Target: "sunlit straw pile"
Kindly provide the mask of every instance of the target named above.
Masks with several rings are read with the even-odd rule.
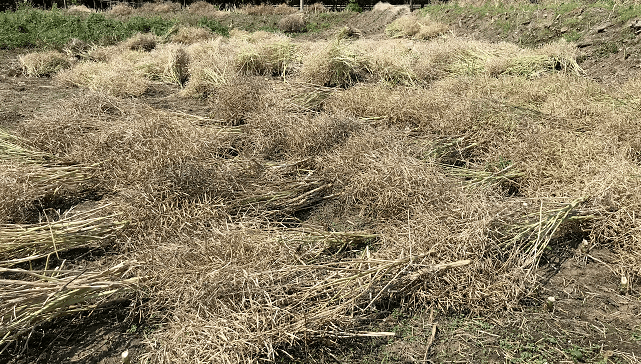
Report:
[[[25,314],[1,316],[15,325],[4,333],[10,338],[52,315],[32,320],[33,307],[57,307],[55,289],[89,289],[77,299],[107,295],[129,286],[129,277],[145,277],[139,292],[146,299],[145,314],[165,320],[147,339],[148,349],[143,359],[156,363],[193,362],[255,362],[294,357],[298,348],[329,338],[389,336],[366,325],[396,308],[411,309],[431,306],[446,312],[487,313],[520,308],[524,299],[535,299],[540,270],[559,246],[570,246],[584,239],[621,257],[614,270],[630,279],[633,291],[641,274],[640,177],[639,81],[632,81],[620,92],[584,78],[576,60],[577,48],[563,41],[532,49],[449,36],[430,40],[394,39],[379,40],[338,38],[324,41],[298,41],[278,35],[232,31],[230,38],[199,40],[185,33],[148,51],[120,45],[107,49],[102,61],[82,61],[55,76],[60,82],[101,92],[79,91],[77,97],[49,106],[19,127],[15,136],[0,134],[1,157],[15,172],[4,174],[3,201],[21,200],[2,213],[8,245],[5,260],[54,255],[68,236],[68,248],[86,243],[85,236],[98,233],[98,243],[112,239],[116,250],[139,263],[128,273],[107,273],[100,291],[91,291],[93,275],[61,270],[58,278],[45,271],[21,278],[24,271],[5,271],[20,277],[7,283],[6,296],[24,289]],[[16,223],[19,210],[35,199],[17,199],[21,190],[39,191],[33,196],[56,193],[65,172],[77,177],[64,185],[86,184],[113,202],[108,213],[93,217],[78,215],[49,222],[44,210],[34,210],[45,221]],[[140,101],[112,96],[141,96],[161,84],[202,107],[199,114],[155,109]],[[278,8],[244,8],[244,12],[274,13]]]

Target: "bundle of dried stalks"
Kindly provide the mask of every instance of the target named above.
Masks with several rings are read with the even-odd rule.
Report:
[[[72,5],[67,8],[67,13],[76,15],[81,14],[86,14],[91,13],[96,11],[93,9],[91,9],[84,5]]]
[[[282,31],[286,33],[298,33],[302,32],[306,30],[306,21],[305,17],[303,13],[294,13],[296,14],[291,14],[282,18],[278,23],[278,28]]]
[[[137,201],[144,205],[144,199],[154,200],[194,198],[210,193],[229,194],[227,182],[233,184],[233,173],[222,164],[239,132],[214,125],[206,126],[201,125],[201,120],[185,115],[154,110],[139,103],[111,98],[95,94],[89,94],[82,98],[53,106],[24,125],[22,131],[26,135],[31,135],[33,144],[64,159],[77,161],[92,165],[99,163],[95,168],[95,183],[108,191],[135,191],[137,195],[131,197],[132,203]]]
[[[234,61],[234,54],[228,41],[221,38],[204,42],[199,42],[191,45],[187,48],[187,52],[191,59],[190,70],[190,78],[185,87],[181,92],[181,95],[191,97],[199,97],[206,96],[214,92],[219,86],[229,84],[238,76]]]
[[[6,162],[0,164],[4,173],[0,177],[0,223],[33,221],[38,219],[39,209],[55,201],[70,201],[83,194],[95,188],[95,183],[92,179],[96,171],[95,166],[72,165],[42,165]]]
[[[214,38],[213,32],[208,28],[200,27],[187,26],[185,27],[180,27],[176,34],[172,35],[171,41],[175,43],[180,43],[188,45],[193,44],[198,42],[202,42],[207,41]]]
[[[288,39],[284,37],[271,37],[271,39],[254,42],[248,42],[241,45],[236,56],[236,66],[241,73],[252,75],[260,75],[281,76],[291,71],[297,61],[297,50],[295,45]]]
[[[173,12],[177,12],[181,10],[181,4],[177,2],[165,1],[160,1],[158,2],[148,2],[143,4],[137,11],[138,13],[147,14],[160,14]]]
[[[322,2],[317,2],[310,5],[309,5],[304,9],[306,13],[317,14],[329,12],[329,9],[326,8]]]
[[[296,7],[291,7],[284,3],[277,6],[269,5],[271,4],[251,5],[247,5],[240,8],[239,11],[246,14],[251,15],[287,15],[295,13],[298,11]]]
[[[46,153],[30,149],[31,148],[26,147],[27,141],[0,128],[0,161],[9,161],[21,163],[36,164],[47,162],[46,161],[52,157]]]
[[[158,48],[136,62],[135,67],[143,71],[146,78],[154,81],[158,81],[169,84],[183,85],[189,79],[189,65],[190,61],[189,56],[182,45],[175,45],[169,44]]]
[[[321,49],[303,57],[303,64],[301,70],[301,78],[306,82],[322,86],[328,86],[349,87],[361,79],[369,72],[367,63],[365,59],[358,50],[354,50],[346,41],[337,40],[318,47]]]
[[[248,78],[246,79],[241,79],[233,84],[226,85],[222,85],[216,88],[216,92],[214,96],[210,98],[212,115],[216,119],[220,120],[224,125],[235,126],[241,125],[246,123],[250,114],[262,111],[264,107],[261,97],[262,92],[265,87],[261,78]]]
[[[354,43],[367,57],[368,68],[372,74],[374,79],[389,85],[396,85],[415,86],[421,81],[415,69],[415,64],[423,56],[412,49],[413,43],[403,43],[396,41],[390,42],[386,42],[382,46],[381,41],[359,40]]]
[[[56,220],[38,224],[20,225],[0,225],[0,265],[7,266],[39,259],[71,249],[93,245],[102,244],[125,226],[126,222],[117,220],[118,214],[100,216],[106,205],[86,211],[82,211],[76,214],[68,212]],[[50,219],[45,213],[45,218]]]
[[[196,14],[200,16],[213,17],[215,18],[224,15],[224,12],[220,11],[218,7],[205,1],[197,1],[188,6],[188,11],[192,14]]]
[[[71,67],[72,64],[65,54],[57,51],[44,51],[42,52],[37,52],[19,56],[18,58],[24,74],[30,77],[35,77],[52,76],[60,71]]]
[[[385,33],[392,38],[409,37],[423,40],[427,40],[443,34],[448,31],[448,26],[442,23],[430,19],[429,16],[421,17],[414,15],[405,15],[395,20],[385,28]]]
[[[121,263],[111,268],[101,272],[67,270],[62,267],[52,270],[35,271],[31,270],[0,268],[0,283],[0,332],[0,344],[13,341],[22,334],[31,330],[35,327],[54,318],[82,311],[92,310],[111,299],[121,298],[126,295],[140,282],[140,278],[125,278],[130,276],[129,271],[138,264],[130,261]]]
[[[110,15],[117,16],[126,16],[131,14],[134,12],[134,8],[125,3],[117,3],[110,8],[108,12]]]
[[[149,80],[145,78],[142,70],[136,69],[133,63],[121,57],[114,59],[108,63],[92,62],[81,62],[71,69],[61,72],[56,75],[56,81],[63,85],[86,88],[93,91],[103,92],[110,95],[117,96],[139,96],[145,93],[149,88],[151,84]]]
[[[139,33],[124,41],[122,45],[126,49],[137,51],[141,51],[148,52],[156,48],[158,41],[158,37],[151,33]]]
[[[294,82],[289,82],[291,83],[278,84],[277,89],[280,85],[280,89],[275,90],[281,100],[285,100],[287,104],[280,107],[295,112],[301,112],[320,111],[324,105],[324,101],[337,89],[333,88],[315,85],[306,83]]]

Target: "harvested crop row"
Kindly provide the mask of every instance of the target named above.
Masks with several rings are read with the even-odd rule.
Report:
[[[0,344],[5,350],[8,345],[3,345],[16,339],[22,334],[31,330],[39,324],[61,316],[94,309],[100,304],[101,300],[116,297],[121,297],[125,294],[131,293],[139,282],[140,278],[131,276],[129,272],[138,263],[134,262],[123,262],[103,271],[82,271],[68,270],[63,267],[58,269],[37,271],[20,269],[0,268],[0,277],[11,274],[12,278],[0,278],[0,323]]]
[[[535,49],[524,49],[505,43],[494,44],[451,36],[427,42],[391,39],[383,41],[358,40],[352,41],[338,38],[334,41],[309,43],[294,42],[285,36],[262,32],[250,33],[234,30],[229,39],[221,38],[209,40],[209,34],[193,35],[186,28],[179,30],[172,43],[156,45],[157,40],[152,36],[138,36],[113,47],[95,49],[88,53],[89,61],[78,62],[73,68],[59,72],[55,78],[63,84],[82,87],[118,96],[139,96],[153,88],[155,82],[184,86],[183,96],[201,96],[214,93],[220,85],[233,84],[244,75],[254,75],[282,77],[323,86],[348,87],[360,82],[381,82],[392,85],[423,86],[435,80],[450,76],[485,75],[494,77],[507,74],[534,77],[553,72],[580,73],[581,69],[576,62],[577,51],[573,45],[561,41]],[[28,71],[36,75],[40,73]]]

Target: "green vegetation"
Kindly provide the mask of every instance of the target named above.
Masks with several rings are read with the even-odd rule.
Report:
[[[167,20],[157,16],[151,17],[133,17],[125,21],[111,19],[102,14],[92,13],[88,16],[68,15],[59,10],[45,11],[32,8],[23,8],[13,12],[0,12],[0,48],[8,49],[22,47],[55,47],[65,45],[71,38],[76,38],[86,42],[91,42],[103,44],[107,44],[123,40],[137,33],[151,32],[157,35],[164,35],[177,22],[173,20]]]
[[[225,26],[223,25],[219,22],[213,19],[205,17],[203,17],[198,20],[197,26],[203,27],[212,30],[212,32],[219,34],[223,36],[229,36],[229,29]]]
[[[354,12],[361,13],[363,10],[361,6],[355,1],[350,1],[347,6],[346,5],[345,11],[350,12]]]

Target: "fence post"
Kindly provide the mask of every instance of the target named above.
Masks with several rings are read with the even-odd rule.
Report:
[[[304,8],[304,0],[300,0],[300,11],[303,12]]]

